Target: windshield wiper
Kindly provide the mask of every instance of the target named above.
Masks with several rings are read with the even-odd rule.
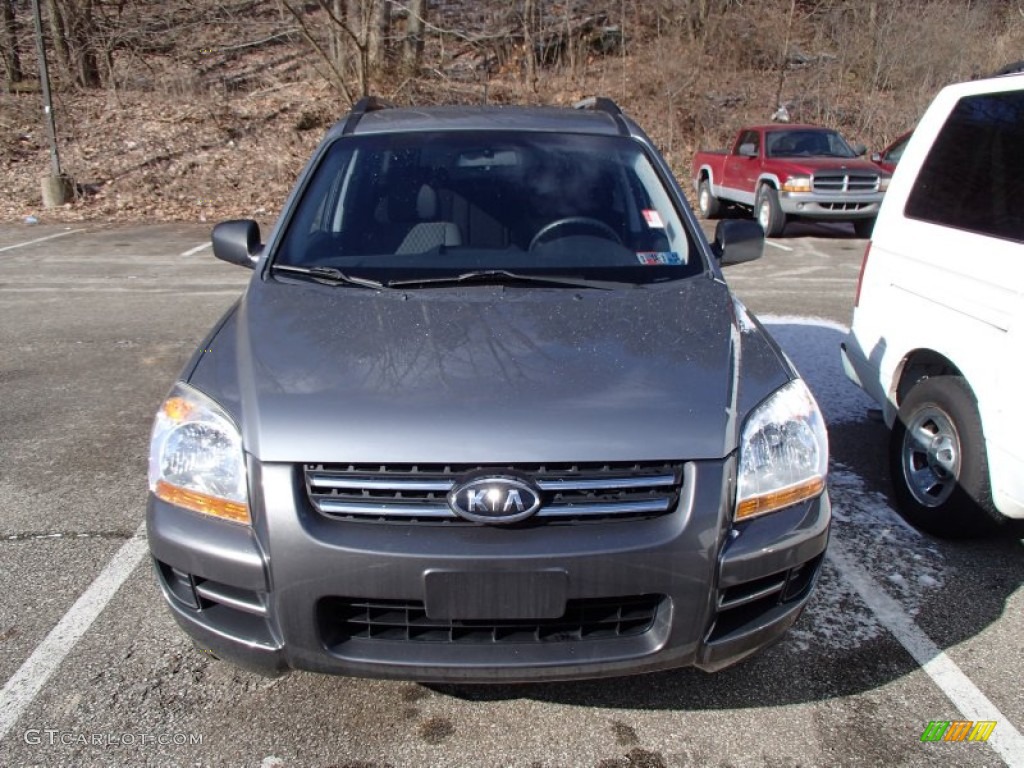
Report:
[[[279,264],[274,264],[271,268],[274,273],[278,271],[309,276],[318,282],[330,285],[336,285],[340,284],[353,285],[373,289],[382,289],[387,287],[380,282],[371,279],[349,275],[333,267],[321,266],[307,267]]]
[[[454,276],[393,281],[389,281],[386,285],[391,288],[431,287],[469,283],[484,283],[501,285],[519,283],[531,283],[551,286],[607,290],[627,284],[607,281],[596,281],[550,276],[523,274],[500,269],[473,271]]]

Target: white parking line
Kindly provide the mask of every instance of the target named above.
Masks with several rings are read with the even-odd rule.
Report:
[[[14,249],[19,248],[72,234],[83,231],[82,229],[77,229],[50,235],[24,242],[3,247],[0,247],[0,252],[2,252]]]
[[[792,251],[795,250],[791,247],[780,244],[771,240],[766,239],[764,244],[786,251]]]
[[[206,248],[211,246],[213,244],[210,242],[205,242],[195,247],[185,251],[178,255],[185,257],[191,256]]]
[[[146,551],[145,522],[118,551],[103,570],[0,691],[0,741],[4,738],[47,681],[142,559]]]
[[[898,603],[884,591],[883,587],[851,558],[841,543],[833,537],[829,544],[828,555],[845,579],[889,631],[911,655],[966,719],[977,721],[996,721],[997,725],[987,742],[1010,768],[1024,768],[1024,737],[1000,711],[973,683],[967,676],[914,622]]]

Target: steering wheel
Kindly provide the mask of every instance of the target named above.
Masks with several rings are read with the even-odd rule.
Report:
[[[555,220],[542,227],[531,239],[528,250],[532,251],[539,245],[541,240],[554,230],[568,226],[577,225],[589,227],[599,232],[599,234],[613,240],[618,244],[622,245],[621,237],[607,224],[594,218],[579,216],[574,216]]]

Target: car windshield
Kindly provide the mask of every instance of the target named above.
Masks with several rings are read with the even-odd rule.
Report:
[[[894,165],[898,164],[902,156],[904,150],[910,138],[910,134],[907,135],[894,142],[885,153],[884,160]]]
[[[629,138],[543,132],[450,131],[339,137],[326,151],[302,195],[273,259],[289,275],[309,268],[329,278],[325,268],[385,285],[421,281],[424,287],[467,275],[509,281],[519,277],[559,277],[585,281],[640,284],[677,279],[703,273],[705,265],[664,183],[639,142]]]
[[[789,157],[812,156],[851,158],[858,156],[836,131],[817,129],[795,129],[768,132],[766,139],[767,153],[769,157]]]

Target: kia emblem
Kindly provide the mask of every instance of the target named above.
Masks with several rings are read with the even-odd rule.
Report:
[[[512,523],[528,518],[538,510],[541,504],[540,492],[536,487],[524,480],[516,477],[495,475],[496,476],[481,476],[455,485],[447,496],[449,506],[460,517],[474,522],[495,523]]]

